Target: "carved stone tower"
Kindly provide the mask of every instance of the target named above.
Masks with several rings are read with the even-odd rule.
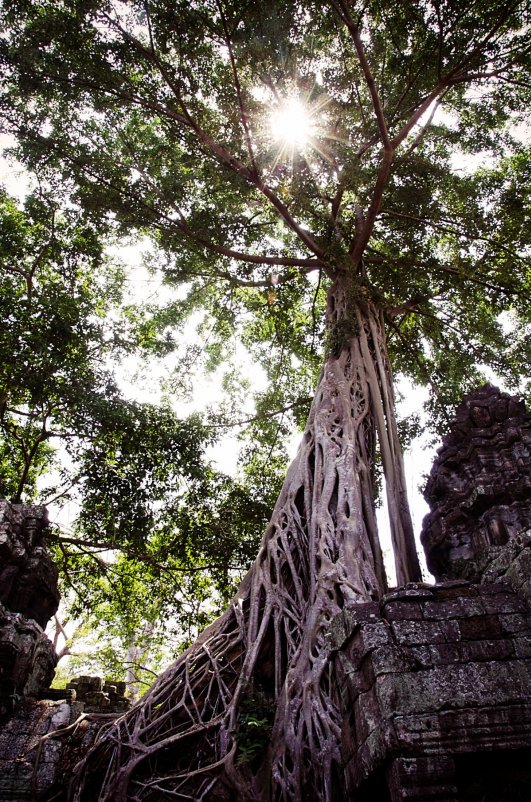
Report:
[[[45,508],[11,503],[0,499],[0,715],[10,712],[21,696],[35,696],[50,686],[57,660],[52,644],[44,633],[44,628],[57,610],[59,602],[57,569],[42,547],[42,540],[48,524]]]
[[[426,554],[429,569],[438,580],[462,578],[481,580],[489,563],[514,549],[513,539],[531,528],[531,415],[526,411],[524,403],[488,384],[467,397],[459,407],[451,431],[445,438],[434,463],[424,494],[431,510],[424,520],[421,538]],[[528,570],[526,592],[531,590],[531,576]]]

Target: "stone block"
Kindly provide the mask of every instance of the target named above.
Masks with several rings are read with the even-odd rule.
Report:
[[[495,639],[501,637],[503,633],[501,622],[497,615],[483,615],[460,619],[458,624],[461,638],[471,640],[476,640]]]
[[[358,745],[367,739],[370,733],[377,729],[381,723],[381,710],[379,702],[376,697],[373,688],[358,696],[354,704],[355,737]]]
[[[531,633],[516,638],[512,641],[514,650],[515,657],[527,658],[531,658]]]
[[[395,759],[388,770],[388,783],[392,802],[430,802],[430,800],[457,802],[458,796],[457,788],[454,781],[455,771],[455,765],[451,756],[443,755],[439,756],[419,757],[403,757]]]
[[[452,599],[440,599],[439,603],[443,612],[446,605],[448,605],[446,611],[449,616],[454,616],[457,618],[470,617],[476,615],[482,615],[486,612],[483,598],[476,591],[474,594],[468,593],[462,596],[457,596]],[[424,615],[426,619],[432,614],[436,614],[436,606],[434,605],[428,610],[424,608]]]
[[[460,633],[459,626],[456,621],[449,620],[447,621],[396,621],[391,624],[391,628],[397,642],[402,645],[409,646],[447,642],[453,642],[460,639]]]
[[[487,597],[512,593],[512,589],[509,583],[505,579],[492,582],[477,584],[478,593],[483,597]]]
[[[526,613],[528,609],[524,599],[520,597],[514,592],[504,592],[493,594],[487,594],[483,596],[483,604],[486,612],[499,615],[506,613]]]
[[[407,650],[408,660],[409,660],[413,671],[432,668],[437,663],[437,653],[434,646],[430,645],[419,645],[421,646],[408,647]]]
[[[500,623],[502,632],[509,635],[529,632],[531,628],[531,617],[529,613],[522,614],[517,613],[500,616]]]
[[[345,654],[355,668],[358,669],[366,656],[376,648],[387,645],[391,645],[393,643],[389,626],[385,621],[380,620],[378,623],[367,623],[360,626],[355,635],[345,648]]]
[[[460,603],[460,599],[446,600],[428,602],[424,603],[422,607],[421,616],[427,620],[446,620],[452,618],[458,618],[464,613]],[[479,604],[479,612],[484,614],[484,609]],[[477,600],[472,600],[476,603],[475,605],[477,608]],[[472,601],[468,599],[465,601],[469,602]]]
[[[443,600],[448,600],[466,598],[476,596],[478,592],[476,586],[466,579],[459,578],[436,582],[433,587],[434,596],[438,599]]]
[[[464,641],[457,645],[460,662],[500,661],[515,658],[515,650],[513,642],[509,639],[500,639],[496,640],[488,640]]]
[[[394,717],[394,725],[401,751],[420,754],[469,753],[475,751],[491,751],[495,749],[519,749],[529,745],[531,726],[531,704],[492,704],[488,706],[466,707],[422,714],[398,715]]]
[[[383,614],[388,621],[407,620],[419,620],[423,618],[423,614],[421,606],[418,602],[388,601],[383,607]]]
[[[456,642],[457,643],[440,643],[430,646],[430,665],[425,664],[421,667],[430,668],[434,668],[438,666],[451,664],[452,663],[461,662],[461,654],[462,656],[461,644]]]
[[[352,637],[362,623],[375,623],[381,621],[380,605],[376,602],[368,602],[346,608],[338,615],[333,619],[331,627],[331,642],[332,648],[337,649],[341,648],[346,640]]]
[[[376,696],[380,704],[383,717],[390,717],[396,714],[407,714],[433,712],[471,707],[517,704],[528,698],[531,685],[531,661],[513,660],[501,662],[489,661],[478,663],[456,663],[403,675],[383,675],[376,678]]]
[[[373,671],[373,678],[377,675],[390,673],[397,674],[412,670],[415,666],[415,661],[408,652],[396,646],[385,645],[375,648],[368,659],[372,665]]]
[[[382,602],[385,607],[388,603],[400,601],[407,603],[413,603],[418,602],[424,599],[431,599],[433,596],[433,586],[422,583],[409,583],[402,587],[394,589],[383,596]]]

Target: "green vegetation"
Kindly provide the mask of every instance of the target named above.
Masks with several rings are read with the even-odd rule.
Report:
[[[105,255],[105,229],[99,229],[74,208],[60,207],[51,194],[36,192],[28,197],[22,209],[4,192],[0,200],[0,312],[3,324],[0,330],[0,495],[16,502],[74,502],[75,515],[69,530],[53,525],[50,543],[62,572],[62,590],[68,602],[68,615],[82,620],[72,651],[80,650],[81,630],[94,629],[99,644],[78,668],[97,665],[124,674],[131,643],[143,646],[152,669],[160,665],[162,644],[172,631],[173,649],[166,648],[164,660],[189,643],[231,595],[239,576],[252,558],[273,502],[264,498],[264,488],[236,482],[212,469],[203,451],[214,439],[196,415],[180,420],[167,402],[157,405],[130,401],[120,392],[115,375],[119,361],[132,355],[140,359],[167,347],[156,323],[141,309],[132,310],[123,303],[125,272]],[[147,341],[146,328],[153,327]]]

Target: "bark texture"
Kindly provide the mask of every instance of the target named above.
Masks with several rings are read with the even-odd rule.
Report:
[[[330,290],[328,316],[330,347],[297,457],[290,467],[257,558],[226,612],[163,674],[139,704],[101,734],[96,745],[78,767],[68,797],[75,802],[106,802],[178,800],[230,800],[290,802],[331,802],[341,797],[342,777],[339,754],[341,717],[335,698],[329,653],[330,621],[344,608],[379,597],[385,589],[385,575],[379,546],[374,503],[374,462],[377,436],[385,472],[400,582],[417,578],[408,556],[408,518],[404,501],[400,454],[393,414],[391,375],[386,352],[382,317],[367,298],[354,297],[337,281]]]

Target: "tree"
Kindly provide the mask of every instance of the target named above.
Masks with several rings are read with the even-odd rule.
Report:
[[[72,410],[88,390],[94,395],[109,383],[110,375],[101,369],[101,362],[109,347],[105,342],[103,312],[105,305],[111,305],[120,285],[120,273],[109,266],[103,271],[103,247],[94,226],[75,219],[74,215],[61,216],[55,202],[38,191],[29,197],[23,210],[3,191],[0,199],[1,240],[0,269],[2,278],[0,300],[3,324],[0,336],[1,361],[0,386],[1,403],[0,422],[2,461],[5,465],[0,486],[2,494],[17,502],[35,497],[37,477],[49,466],[52,450],[50,444],[54,439],[65,435],[69,420],[72,428]]]
[[[181,638],[174,638],[174,654],[218,612],[219,603],[233,594],[235,578],[247,567],[272,504],[262,494],[214,471],[204,457],[204,446],[213,439],[195,415],[181,421],[167,403],[158,405],[127,401],[120,392],[114,376],[115,363],[125,356],[161,350],[166,345],[155,328],[148,337],[149,316],[122,306],[124,271],[106,257],[103,244],[104,228],[83,220],[78,209],[63,202],[63,209],[42,186],[21,207],[4,192],[0,197],[0,312],[3,323],[0,334],[0,494],[16,503],[54,499],[75,500],[78,509],[69,531],[54,525],[48,541],[61,572],[63,594],[73,616],[93,622],[114,619],[113,629],[122,633],[126,653],[136,633],[145,628],[140,619],[152,616],[151,640],[161,639],[170,620],[181,629]],[[229,506],[223,539],[203,537],[204,526],[213,534],[218,517]],[[214,497],[219,509],[211,509]],[[171,532],[172,550],[167,554]]]
[[[269,327],[269,352],[305,358],[321,332],[324,361],[298,455],[289,470],[257,558],[227,610],[159,680],[138,706],[108,731],[78,768],[72,799],[331,799],[341,796],[339,740],[342,715],[331,676],[326,635],[332,619],[343,608],[380,596],[386,586],[374,510],[376,447],[383,466],[399,584],[419,577],[394,409],[391,365],[434,388],[443,408],[456,389],[476,380],[478,357],[514,380],[520,372],[498,317],[506,310],[523,320],[526,314],[525,207],[521,190],[529,162],[508,125],[525,107],[528,36],[522,2],[465,4],[447,0],[303,3],[290,1],[245,5],[227,1],[6,3],[2,53],[8,81],[2,104],[28,163],[59,171],[75,184],[78,200],[91,215],[113,212],[117,227],[149,230],[169,256],[173,279],[190,284],[188,301],[200,299],[216,318],[220,337],[234,324],[236,307],[252,313],[263,345]],[[273,143],[266,123],[271,109],[303,97],[314,127],[290,154]],[[480,150],[498,160],[495,169],[460,174],[451,160]],[[259,748],[248,745],[251,721],[262,723]],[[326,310],[319,302],[326,285]]]

